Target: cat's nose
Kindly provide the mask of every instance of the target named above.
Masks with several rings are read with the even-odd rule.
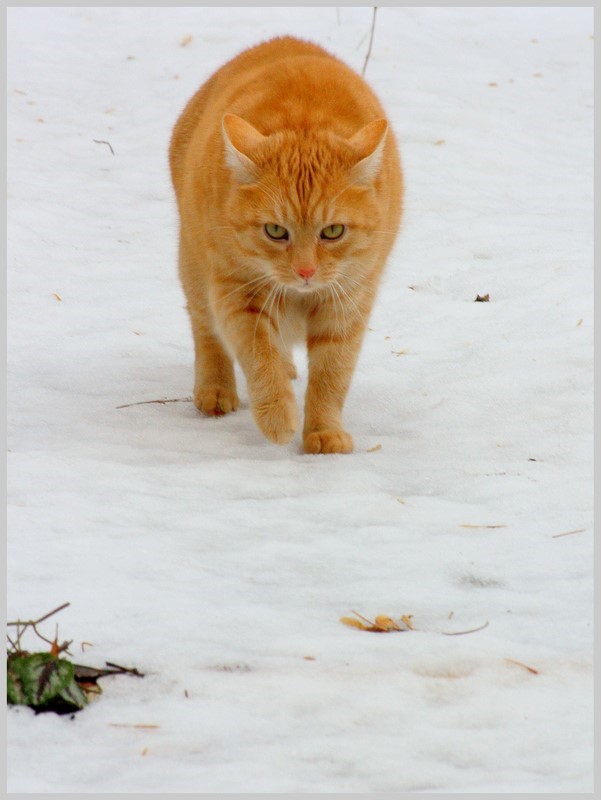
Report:
[[[297,274],[304,279],[308,280],[314,275],[316,271],[316,267],[312,266],[303,266],[305,267],[300,267],[296,269]]]

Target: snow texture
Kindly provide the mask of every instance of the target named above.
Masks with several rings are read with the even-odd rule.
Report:
[[[215,69],[247,46],[287,32],[318,42],[361,71],[371,19],[371,8],[24,8],[8,11],[9,619],[36,617],[68,600],[72,605],[46,625],[46,634],[72,640],[73,660],[99,666],[107,660],[138,667],[147,676],[104,678],[102,698],[72,719],[12,708],[8,716],[10,792],[380,793],[393,792],[583,792],[592,791],[592,8],[380,8],[366,76],[383,101],[399,140],[407,187],[403,229],[387,269],[344,413],[357,448],[351,456],[304,456],[298,439],[282,448],[265,441],[253,423],[243,380],[239,413],[220,419],[202,419],[190,402],[126,404],[191,396],[192,341],[176,270],[177,216],[166,163],[170,130],[188,98]],[[413,614],[414,632],[378,634],[347,628],[338,619],[354,610],[366,616]],[[297,351],[299,403],[306,383],[305,353]],[[488,628],[463,636],[443,636],[487,623]]]

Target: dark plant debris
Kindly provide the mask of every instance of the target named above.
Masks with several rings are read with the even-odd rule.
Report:
[[[35,620],[8,622],[7,627],[16,629],[16,633],[7,634],[8,645],[7,658],[7,700],[9,705],[26,705],[37,713],[52,712],[59,714],[71,714],[84,708],[102,692],[97,679],[110,675],[125,674],[144,677],[136,668],[130,668],[107,662],[105,669],[76,664],[59,655],[68,652],[71,640],[59,644],[57,630],[53,641],[40,633],[38,626],[50,617],[67,607],[70,603],[66,603]],[[30,652],[23,647],[22,639],[27,631],[33,632],[37,638],[50,645],[49,652]]]

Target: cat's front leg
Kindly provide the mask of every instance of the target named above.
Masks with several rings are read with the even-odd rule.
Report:
[[[307,342],[309,361],[309,378],[305,401],[305,414],[303,436],[303,448],[305,453],[350,453],[353,449],[353,440],[350,434],[342,428],[342,408],[347,394],[363,336],[364,326],[358,323],[355,327],[351,327],[343,331],[322,329],[318,333],[309,331]]]
[[[299,423],[296,402],[290,378],[291,366],[283,357],[274,343],[280,335],[276,320],[255,297],[252,303],[231,304],[217,315],[223,335],[234,353],[246,377],[254,420],[261,431],[272,443],[283,444],[289,442],[295,434]]]
[[[188,308],[190,315],[195,346],[195,365],[194,402],[199,411],[209,416],[220,416],[237,410],[239,404],[232,361],[213,331],[205,313],[198,312],[189,306]]]

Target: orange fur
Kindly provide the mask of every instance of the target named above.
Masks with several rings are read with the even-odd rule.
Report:
[[[195,404],[203,413],[218,416],[239,407],[232,362],[237,359],[245,375],[255,422],[267,438],[276,443],[289,442],[298,428],[298,414],[290,380],[296,376],[291,354],[293,343],[304,340],[308,349],[309,377],[305,401],[303,447],[309,453],[351,452],[353,438],[342,428],[342,409],[385,261],[393,244],[401,214],[402,182],[396,145],[379,101],[361,77],[318,46],[284,36],[247,50],[217,71],[191,99],[174,128],[170,151],[170,167],[180,215],[179,273],[187,299],[195,346]]]

